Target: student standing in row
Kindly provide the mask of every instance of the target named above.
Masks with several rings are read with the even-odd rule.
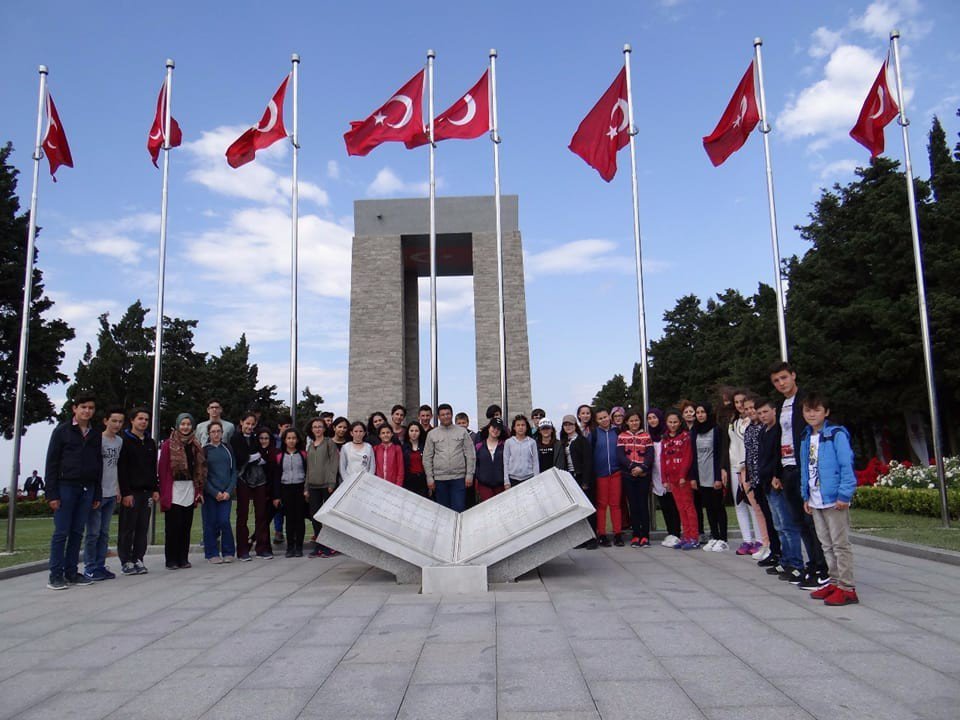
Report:
[[[423,461],[428,487],[434,490],[437,502],[457,512],[463,512],[466,505],[466,489],[473,486],[476,457],[474,446],[466,429],[453,424],[453,410],[449,404],[444,403],[438,406],[437,414],[440,424],[428,434],[424,446]]]
[[[286,558],[303,557],[305,495],[305,481],[307,473],[307,457],[299,431],[293,428],[287,428],[281,435],[282,449],[275,455],[273,486],[274,507],[283,509],[286,526]]]
[[[121,572],[126,575],[145,574],[149,572],[143,562],[148,543],[148,533],[152,503],[157,503],[160,497],[157,470],[157,448],[153,439],[146,434],[151,418],[147,408],[136,408],[129,413],[130,427],[123,434],[123,444],[118,461],[118,484],[121,497],[117,550],[118,558],[121,564]]]
[[[696,405],[694,426],[691,435],[691,443],[695,459],[691,467],[691,477],[698,481],[702,505],[706,511],[712,539],[702,548],[706,551],[722,552],[728,549],[727,536],[727,519],[724,501],[727,479],[723,465],[723,447],[720,430],[717,426],[710,403],[704,401]]]
[[[423,451],[424,431],[418,421],[411,421],[407,427],[403,447],[405,466],[404,484],[405,488],[424,497],[428,497],[429,493],[426,481],[426,477],[423,465]]]
[[[375,474],[391,483],[403,487],[405,471],[402,445],[394,441],[394,435],[392,429],[387,423],[379,427],[379,443],[373,447],[375,462]]]
[[[626,489],[633,531],[631,547],[643,548],[649,546],[649,500],[651,484],[650,475],[654,458],[653,442],[649,434],[643,430],[641,414],[637,411],[632,411],[625,415],[624,428],[618,435],[617,448],[617,457]]]
[[[308,557],[329,557],[334,553],[332,549],[320,543],[318,537],[323,525],[313,518],[326,500],[335,490],[339,464],[339,454],[334,442],[326,434],[326,423],[320,418],[315,418],[308,423],[307,468],[305,498],[308,503],[314,538],[314,547]]]
[[[239,432],[234,434],[231,444],[238,469],[237,501],[236,544],[239,561],[251,561],[251,544],[258,558],[269,559],[273,557],[269,532],[269,525],[272,512],[269,470],[273,455],[272,438],[267,428],[255,429],[256,417],[251,411],[242,416]],[[251,537],[248,521],[251,508],[254,516],[254,531]]]
[[[340,473],[343,483],[351,480],[364,472],[372,473],[375,467],[375,461],[372,448],[366,441],[367,428],[364,423],[357,421],[350,426],[350,433],[351,441],[340,448]]]
[[[539,432],[536,441],[538,457],[538,472],[543,472],[554,467],[566,470],[567,468],[563,452],[563,448],[556,436],[553,422],[549,419],[545,418],[539,421]]]
[[[662,438],[661,461],[661,474],[665,486],[672,494],[680,516],[681,528],[681,543],[675,547],[684,550],[691,550],[699,547],[699,530],[693,498],[693,486],[696,481],[692,479],[691,468],[694,458],[689,434],[685,427],[679,411],[670,409],[665,415],[666,431]]]
[[[617,457],[617,431],[612,427],[609,411],[605,409],[598,409],[595,414],[597,425],[590,437],[593,450],[593,458],[596,481],[596,491],[595,502],[597,513],[597,531],[598,541],[601,546],[610,547],[611,541],[606,532],[607,524],[607,514],[609,510],[613,534],[613,545],[623,547],[621,504],[622,480]]]
[[[673,494],[663,481],[661,455],[662,451],[662,439],[666,429],[664,411],[654,407],[649,409],[647,413],[647,429],[653,443],[654,453],[654,461],[651,471],[651,487],[653,494],[657,496],[657,501],[664,519],[667,535],[661,542],[663,546],[673,548],[680,544],[681,538],[681,522]]]
[[[208,443],[202,448],[207,465],[207,478],[204,487],[204,498],[201,510],[205,558],[210,564],[233,563],[236,550],[231,522],[232,498],[237,482],[237,469],[235,459],[229,447],[224,441],[224,428],[221,420],[210,420],[207,426]]]
[[[504,482],[504,456],[503,423],[499,418],[493,417],[481,432],[481,440],[475,444],[476,458],[475,476],[477,487],[478,502],[483,502],[502,492],[506,489]]]
[[[530,426],[529,422],[525,416],[521,414],[514,417],[511,429],[511,436],[505,441],[503,454],[504,478],[503,483],[505,488],[526,481],[539,472],[539,464],[536,441],[529,436]]]
[[[583,435],[576,418],[572,415],[565,415],[562,420],[560,438],[567,470],[571,473],[581,489],[591,501],[594,495],[593,453],[589,440]],[[596,549],[598,545],[598,539],[594,536],[577,547],[588,549]],[[591,526],[596,527],[595,513],[585,519]]]
[[[121,408],[109,408],[103,419],[104,428],[101,437],[102,470],[101,481],[101,501],[99,507],[91,510],[87,518],[84,554],[85,576],[96,582],[117,577],[105,566],[109,542],[111,521],[119,494],[118,473],[118,462],[123,442],[120,435],[125,419],[125,411]]]
[[[180,413],[176,419],[175,428],[168,439],[162,443],[158,464],[161,509],[165,512],[165,547],[166,565],[168,569],[183,569],[192,567],[189,558],[190,538],[195,505],[203,503],[203,489],[206,478],[206,461],[201,447],[195,438],[193,417],[188,413]]]

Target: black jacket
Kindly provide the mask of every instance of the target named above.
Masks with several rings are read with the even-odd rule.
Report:
[[[764,428],[760,435],[759,448],[759,464],[758,469],[759,479],[764,492],[769,492],[772,479],[781,475],[780,457],[781,451],[781,429],[778,423],[769,428]]]
[[[78,426],[71,420],[61,424],[53,431],[48,448],[45,471],[46,481],[45,493],[47,500],[60,500],[60,484],[93,485],[95,502],[101,500],[102,457],[101,434],[92,426],[85,437]]]
[[[118,480],[121,497],[130,495],[134,492],[159,492],[159,486],[157,470],[157,462],[158,456],[156,444],[152,437],[145,436],[142,440],[127,429],[122,436],[123,442],[118,461]]]
[[[590,489],[594,482],[593,450],[589,440],[581,435],[576,435],[571,441],[570,451],[573,467],[568,469],[583,489]]]
[[[494,488],[504,486],[503,450],[504,441],[499,441],[492,459],[487,447],[485,439],[475,444],[476,454],[475,479],[481,485]]]

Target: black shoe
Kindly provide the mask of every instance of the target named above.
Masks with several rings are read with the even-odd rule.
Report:
[[[78,574],[70,576],[66,576],[65,579],[67,585],[80,587],[89,586],[94,584],[94,580],[79,572]]]
[[[48,581],[47,588],[54,590],[63,590],[68,588],[67,584],[63,576],[51,576]]]
[[[600,547],[611,547],[612,543],[609,537],[605,535],[598,536],[598,543]]]
[[[780,560],[778,556],[771,554],[765,559],[757,562],[757,566],[767,568],[778,566]]]
[[[304,554],[302,546],[298,546],[296,549],[295,554],[296,557],[304,557]]]
[[[810,591],[819,589],[820,585],[817,581],[817,577],[814,572],[808,570],[803,575],[799,585],[800,589]]]
[[[778,575],[778,579],[782,581],[788,582],[794,585],[798,585],[802,582],[803,574],[799,569],[785,567],[783,572]]]
[[[296,556],[295,550],[292,548],[288,548],[285,553],[285,558],[292,558]]]
[[[598,540],[595,538],[587,541],[584,545],[585,549],[590,550],[596,550],[598,547]]]
[[[187,569],[192,568],[192,564],[188,561],[187,562],[181,563],[176,566],[180,569]]]
[[[778,575],[785,570],[784,566],[778,564],[772,567],[768,567],[766,570],[766,574],[771,575]]]
[[[613,545],[619,547],[624,547],[624,541],[620,533],[614,534]]]
[[[831,580],[829,573],[821,571],[816,571],[814,578],[817,584],[818,588],[830,584]]]
[[[179,567],[176,563],[168,562],[166,564],[166,568],[169,570],[175,570],[179,569]]]

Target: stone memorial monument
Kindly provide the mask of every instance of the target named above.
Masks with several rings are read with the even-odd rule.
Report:
[[[367,472],[343,483],[314,516],[323,525],[318,542],[394,574],[398,582],[422,584],[424,592],[485,591],[487,582],[508,582],[594,536],[592,529],[585,519],[595,510],[570,473],[553,468],[460,514]]]

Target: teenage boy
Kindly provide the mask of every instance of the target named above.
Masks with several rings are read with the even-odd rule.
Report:
[[[90,510],[86,523],[86,532],[84,546],[84,575],[95,582],[117,578],[106,566],[106,558],[110,534],[110,526],[114,509],[119,498],[118,471],[118,461],[123,441],[120,435],[126,417],[124,409],[115,407],[108,409],[103,419],[104,428],[101,437],[102,470],[101,481],[101,493],[102,497],[99,507]]]
[[[531,428],[530,435],[535,441],[538,440],[539,432],[539,424],[546,416],[545,410],[541,408],[534,408],[531,412]]]
[[[406,437],[406,429],[404,425],[407,411],[405,407],[401,404],[396,404],[391,408],[390,421],[391,427],[393,431],[396,442],[402,445]]]
[[[621,503],[622,483],[620,467],[617,456],[618,431],[612,427],[610,412],[605,409],[597,409],[595,416],[597,426],[589,438],[592,445],[595,481],[596,527],[599,546],[611,547],[610,538],[606,535],[607,513],[609,508],[613,534],[613,545],[623,548]]]
[[[424,404],[419,407],[418,412],[418,420],[423,429],[426,434],[433,428],[433,413],[432,408],[428,405]]]
[[[157,468],[158,453],[156,443],[147,433],[151,418],[150,412],[145,407],[138,407],[129,412],[130,428],[122,433],[123,443],[118,462],[118,481],[121,498],[117,551],[122,573],[126,575],[144,574],[148,572],[143,560],[148,545],[147,538],[152,505],[160,501]]]
[[[468,413],[462,412],[458,412],[455,417],[455,424],[466,429],[471,438],[471,441],[475,444],[481,441],[479,433],[470,430],[469,426],[470,422]]]
[[[749,394],[744,400],[743,405],[750,421],[744,432],[745,473],[747,486],[751,491],[763,518],[763,525],[766,529],[769,544],[752,555],[760,567],[774,567],[780,563],[781,546],[773,521],[768,500],[759,476],[759,464],[760,438],[765,426],[760,420],[756,405],[759,399]]]
[[[333,421],[335,416],[333,412],[326,411],[321,413],[320,414],[320,419],[324,422],[326,426],[326,430],[325,435],[332,438],[333,432]]]
[[[775,407],[772,401],[764,398],[757,406],[758,416],[764,428],[760,436],[758,475],[770,508],[773,522],[781,544],[780,564],[766,569],[768,574],[778,575],[780,579],[797,585],[803,580],[802,555],[799,527],[789,507],[785,489],[780,477],[782,473],[781,458],[781,429],[777,421]]]
[[[811,598],[823,600],[826,605],[841,606],[859,602],[854,584],[852,550],[848,535],[850,527],[849,507],[857,486],[854,470],[854,458],[848,431],[843,427],[829,422],[830,407],[827,398],[811,392],[803,400],[803,414],[808,426],[801,439],[800,454],[801,489],[805,512],[812,517],[829,569],[829,582],[811,593]]]
[[[429,433],[424,443],[423,462],[428,488],[435,492],[435,498],[438,503],[457,512],[464,512],[466,497],[466,488],[472,487],[476,460],[475,447],[466,429],[453,424],[453,410],[449,404],[444,403],[438,406],[438,417],[441,423]]]
[[[223,437],[222,442],[229,445],[230,439],[235,431],[235,426],[222,418],[222,405],[218,399],[212,399],[207,403],[208,420],[198,424],[195,431],[196,437],[201,447],[205,446],[209,441],[209,433],[208,429],[211,421],[216,421],[220,422],[223,429]]]
[[[807,551],[808,563],[804,570],[803,585],[804,589],[817,588],[828,583],[828,575],[822,549],[814,527],[812,518],[803,511],[798,455],[801,437],[806,426],[802,410],[803,393],[797,385],[796,373],[788,362],[777,362],[769,368],[769,375],[774,388],[785,397],[777,408],[777,420],[781,430],[781,462],[782,472],[780,479],[785,490],[788,508],[793,515],[794,521],[799,527],[804,547]]]
[[[77,571],[81,543],[85,524],[90,510],[99,507],[101,496],[102,457],[101,453],[100,434],[92,426],[91,421],[96,408],[94,395],[80,394],[72,402],[72,419],[58,425],[51,435],[47,453],[45,473],[47,485],[46,496],[49,506],[54,512],[54,529],[51,539],[48,588],[55,590],[65,589],[68,585],[89,586],[93,581]]]

